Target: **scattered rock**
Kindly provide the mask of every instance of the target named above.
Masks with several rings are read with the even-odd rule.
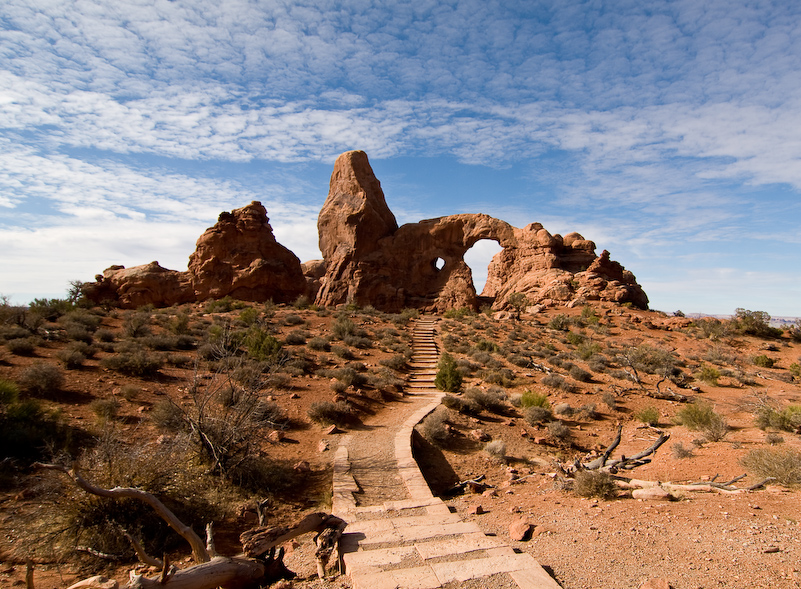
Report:
[[[474,429],[469,432],[469,437],[479,442],[486,442],[492,439],[490,435],[480,429]]]
[[[325,440],[321,440],[318,445],[318,452],[324,452],[329,450],[329,443]]]
[[[467,513],[473,515],[478,515],[486,513],[482,505],[478,504],[472,506],[468,508]]]
[[[297,473],[306,473],[311,471],[310,464],[306,461],[300,461],[294,465],[293,470]]]
[[[645,583],[640,586],[640,589],[671,589],[671,587],[665,579],[659,578],[649,580]]]
[[[530,539],[533,530],[535,526],[525,517],[522,517],[517,519],[510,524],[509,531],[510,540],[518,541],[524,541]]]
[[[324,435],[332,435],[342,433],[342,429],[341,431],[336,425],[331,425],[323,431]]]
[[[272,430],[268,435],[268,440],[272,443],[278,443],[283,440],[285,436],[284,432],[277,430]]]
[[[101,575],[98,575],[78,582],[70,586],[69,589],[117,589],[119,585],[117,581]]]

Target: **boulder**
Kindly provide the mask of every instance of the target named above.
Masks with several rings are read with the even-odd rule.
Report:
[[[289,250],[277,242],[273,234],[265,209],[260,202],[255,201],[242,208],[221,213],[216,224],[204,232],[197,241],[195,252],[190,256],[188,271],[191,276],[196,300],[229,296],[240,300],[290,302],[307,291],[306,280],[297,257]]]
[[[160,266],[156,260],[148,264],[127,268],[123,266],[112,266],[96,277],[95,282],[84,285],[83,292],[88,299],[99,304],[104,303],[130,309],[150,304],[161,307],[193,301],[194,297],[191,280],[187,273],[166,269]]]

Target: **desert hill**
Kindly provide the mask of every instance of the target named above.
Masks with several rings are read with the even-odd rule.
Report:
[[[467,306],[438,316],[440,350],[451,355],[462,383],[420,428],[416,454],[433,490],[446,497],[453,510],[475,520],[488,532],[508,537],[510,524],[522,518],[533,525],[534,537],[517,545],[537,557],[563,587],[637,587],[648,578],[665,578],[672,586],[795,587],[801,530],[797,524],[799,468],[800,338],[796,329],[781,331],[766,326],[763,314],[743,311],[737,320],[690,319],[599,301],[591,305],[524,311],[518,321],[510,314],[477,313]],[[318,307],[301,297],[292,305],[222,299],[158,309],[150,306],[127,310],[43,300],[24,308],[3,305],[2,310],[2,498],[0,554],[4,584],[23,580],[27,558],[36,562],[37,587],[58,587],[103,570],[123,582],[136,558],[121,529],[142,538],[151,554],[171,553],[178,564],[188,555],[188,548],[142,507],[128,503],[119,508],[79,491],[66,477],[30,468],[33,459],[78,465],[86,477],[102,486],[132,485],[157,494],[198,531],[213,518],[219,553],[236,554],[238,534],[257,523],[257,503],[265,502],[270,523],[287,523],[310,511],[327,510],[333,456],[342,435],[387,420],[402,405],[416,309],[390,314],[368,306]],[[610,444],[620,426],[622,442],[614,454],[630,456],[652,444],[664,432],[671,437],[648,462],[621,476],[678,483],[726,482],[747,474],[731,486],[743,488],[776,475],[782,478],[747,494],[677,492],[674,500],[641,501],[621,491],[576,489],[570,471],[576,460],[588,462]],[[301,577],[294,586],[319,586],[305,540],[285,560]],[[448,495],[455,484],[484,475],[478,494]],[[200,430],[216,443],[211,448],[194,435]],[[347,577],[336,577],[328,586],[347,587]],[[484,587],[504,587],[500,577]]]

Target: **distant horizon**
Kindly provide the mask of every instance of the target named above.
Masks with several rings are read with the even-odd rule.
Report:
[[[0,293],[16,300],[63,295],[70,280],[88,281],[114,263],[133,267],[156,259],[165,267],[183,271],[198,236],[224,212],[258,199],[266,206],[276,238],[303,261],[319,258],[315,221],[326,196],[333,161],[344,150],[365,150],[399,224],[450,214],[482,212],[520,227],[537,221],[552,233],[579,232],[635,274],[656,310],[701,309],[719,315],[741,307],[780,316],[801,316],[801,145],[796,136],[801,124],[801,4],[752,4],[744,0],[658,1],[606,5],[578,0],[507,2],[492,0],[344,3],[325,0],[260,3],[173,0],[169,2],[5,0],[0,7]],[[493,246],[482,241],[471,254],[480,260]],[[486,262],[473,269],[480,283]]]

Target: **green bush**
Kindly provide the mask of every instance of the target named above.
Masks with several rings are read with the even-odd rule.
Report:
[[[774,364],[775,364],[775,360],[763,354],[764,355],[759,355],[753,358],[753,364],[759,367],[768,368],[773,368]]]
[[[451,355],[446,352],[441,357],[438,363],[438,371],[435,377],[435,386],[440,390],[448,392],[457,392],[461,389],[462,383],[462,376],[458,370],[456,362]]]
[[[379,360],[379,364],[385,366],[394,370],[400,370],[404,368],[407,363],[407,359],[406,355],[402,354],[397,354],[390,357]]]
[[[718,380],[721,376],[721,372],[716,368],[712,366],[706,365],[702,365],[700,370],[697,376],[698,379],[703,381],[712,386],[718,386]]]
[[[549,328],[562,331],[567,331],[569,327],[570,323],[570,319],[567,315],[563,314],[557,314],[549,321],[548,326]]]
[[[758,411],[755,420],[756,425],[761,429],[773,428],[785,431],[796,431],[801,430],[801,405],[790,405],[779,412],[768,405],[761,407]]]
[[[728,425],[723,417],[716,413],[710,404],[703,402],[697,402],[685,406],[677,412],[675,421],[693,431],[701,431],[711,441],[718,441],[723,438],[728,430]]]
[[[657,426],[659,422],[660,416],[659,412],[654,406],[649,406],[635,413],[635,418],[645,424],[652,426]]]
[[[113,398],[107,399],[95,399],[90,404],[90,408],[97,418],[102,422],[115,419],[119,413],[120,405],[117,400]]]
[[[494,387],[486,391],[476,387],[470,387],[464,394],[464,398],[474,402],[483,409],[492,413],[501,414],[505,413],[508,409],[505,392]]]
[[[17,402],[19,397],[19,388],[15,382],[6,379],[0,378],[0,409],[3,406],[12,404]]]
[[[735,310],[735,317],[733,321],[739,331],[744,334],[751,335],[762,338],[774,338],[779,337],[783,334],[781,329],[771,327],[769,324],[771,318],[769,314],[763,311],[752,311],[741,308]]]
[[[547,394],[535,392],[527,389],[522,395],[520,399],[520,404],[523,408],[534,407],[541,407],[550,409],[550,404],[548,400]]]
[[[251,328],[245,337],[244,344],[250,357],[255,360],[273,365],[277,364],[286,359],[286,355],[280,342],[273,336],[262,329],[256,328]]]

